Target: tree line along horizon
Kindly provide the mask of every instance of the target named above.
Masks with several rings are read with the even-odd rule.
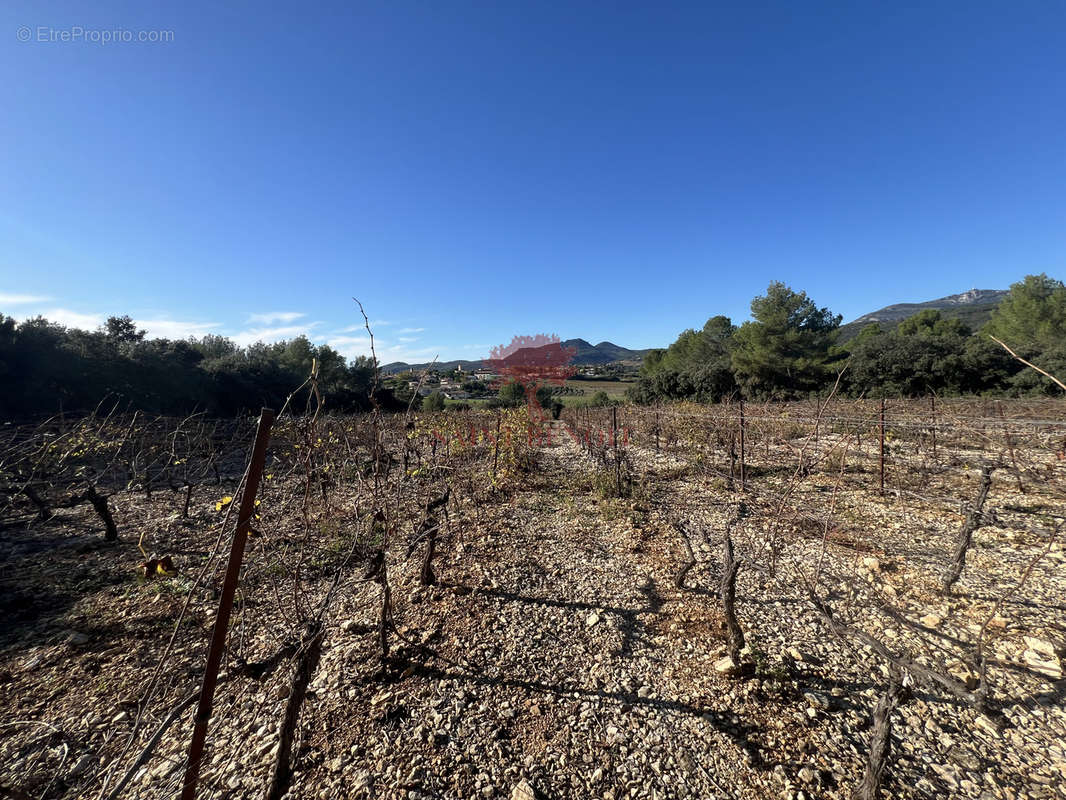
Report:
[[[1012,358],[990,336],[1006,342],[1017,354],[1055,375],[1066,375],[1066,285],[1041,273],[1015,282],[980,330],[928,308],[892,326],[872,322],[847,342],[840,341],[841,316],[817,304],[803,292],[776,281],[751,302],[752,318],[738,326],[725,316],[712,316],[700,330],[686,329],[669,347],[648,352],[627,397],[642,404],[683,400],[711,403],[738,396],[761,400],[787,400],[825,394],[834,387],[843,395],[903,396],[980,394],[1029,395],[1059,392],[1050,381]],[[371,392],[386,411],[407,408],[406,399],[379,383],[378,367],[369,356],[348,360],[328,345],[315,345],[303,335],[287,341],[242,347],[217,334],[183,340],[148,339],[129,316],[112,317],[97,331],[69,329],[40,317],[19,322],[0,313],[0,417],[6,420],[89,411],[111,397],[131,410],[163,414],[205,413],[224,417],[255,410],[262,406],[280,407],[317,363],[319,387],[331,411],[356,412],[371,409]],[[518,402],[523,393],[503,389],[501,402]]]
[[[978,330],[935,309],[925,309],[895,324],[869,323],[847,342],[839,341],[841,316],[819,307],[803,292],[797,292],[780,282],[772,282],[765,293],[751,302],[752,319],[736,327],[726,316],[711,317],[701,330],[686,329],[669,348],[652,351],[644,359],[631,399],[641,403],[686,399],[712,403],[736,395],[762,400],[788,400],[823,394],[835,387],[844,395],[903,397],[976,394],[1021,395],[1062,393],[1052,382],[1009,355],[992,337],[1007,343],[1017,354],[1056,376],[1066,375],[1066,286],[1060,281],[1041,274],[1027,276],[1015,283]]]

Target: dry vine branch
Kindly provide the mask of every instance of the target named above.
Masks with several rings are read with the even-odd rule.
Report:
[[[211,552],[193,581],[191,590],[187,594],[177,618],[173,625],[169,639],[158,660],[155,668],[138,700],[138,711],[125,746],[117,758],[113,762],[101,786],[99,798],[105,797],[112,772],[119,762],[133,746],[151,700],[158,687],[164,668],[172,653],[192,602],[197,590],[203,586],[205,578],[221,551],[235,504],[228,504]],[[243,490],[247,476],[247,469],[237,488]],[[195,694],[199,697],[199,688]]]
[[[301,708],[310,682],[321,655],[321,646],[325,631],[324,625],[319,621],[310,630],[301,652],[293,678],[284,714],[279,730],[279,739],[276,758],[266,792],[263,800],[278,800],[287,790],[292,777],[291,755],[292,747]]]
[[[444,507],[444,518],[448,518],[447,505],[450,495],[450,487],[446,487],[443,494],[427,503],[426,507],[425,516],[416,534],[409,552],[425,537],[426,543],[426,550],[420,572],[420,583],[424,586],[435,584],[436,580],[432,567],[432,561],[435,553],[437,536],[440,526],[436,516],[437,509]]]
[[[898,675],[894,675],[889,686],[880,698],[873,712],[867,767],[862,781],[854,794],[855,800],[878,800],[884,775],[890,759],[892,724],[892,715],[899,706],[908,699],[910,692]]]
[[[1043,369],[1028,361],[1017,354],[1008,346],[1003,342],[994,336],[989,337],[1002,347],[1014,358],[1021,363],[1033,369],[1051,380],[1066,392],[1066,383],[1060,380]]]
[[[735,606],[736,588],[736,579],[741,563],[735,559],[731,532],[731,528],[748,513],[745,503],[739,502],[736,507],[734,514],[726,526],[723,547],[723,574],[720,586],[720,594],[728,632],[728,653],[734,664],[739,668],[741,661],[741,652],[745,646],[745,637],[737,619]]]
[[[982,524],[983,516],[983,508],[988,496],[991,486],[993,473],[998,465],[992,464],[987,464],[982,467],[981,478],[978,495],[970,509],[958,536],[952,562],[944,574],[941,585],[941,592],[947,595],[958,580],[964,568],[966,555],[971,543],[974,531]]]
[[[674,526],[680,536],[685,547],[688,559],[682,566],[675,579],[675,587],[678,589],[684,589],[684,581],[687,574],[696,564],[696,559],[686,531],[680,524],[675,522]]]
[[[891,665],[913,676],[914,680],[930,688],[940,688],[953,697],[970,705],[987,714],[991,711],[986,705],[984,694],[971,692],[963,684],[948,676],[924,666],[905,655],[895,653],[879,640],[864,631],[842,622],[835,618],[828,604],[812,593],[809,596],[812,603],[834,635],[845,640],[855,640],[868,647]]]
[[[117,800],[123,790],[139,769],[150,757],[156,746],[168,728],[184,711],[192,706],[198,700],[200,692],[198,688],[187,696],[172,708],[145,745],[138,756],[131,764],[111,792],[107,795],[106,800]]]

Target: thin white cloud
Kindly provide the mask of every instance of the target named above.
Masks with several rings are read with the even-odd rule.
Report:
[[[435,360],[439,361],[439,351],[433,347],[432,349],[413,351],[397,351],[385,353],[378,352],[379,364],[383,365],[395,362],[401,362],[412,364],[428,363]]]
[[[378,348],[378,356],[383,362],[398,361],[427,360],[439,353],[439,348],[435,347],[412,348],[408,348],[402,345],[395,345],[382,348]]]
[[[424,332],[425,328],[419,327],[409,327],[407,328],[403,328],[396,331],[400,334],[420,333]]]
[[[311,329],[321,323],[316,322],[300,325],[284,326],[246,329],[228,337],[240,346],[247,346],[258,342],[271,343],[291,339],[301,335],[310,336]]]
[[[351,325],[338,329],[337,333],[343,334],[344,333],[363,332],[367,331],[365,323],[360,323]],[[391,326],[393,322],[385,320],[369,320],[371,330],[382,327]],[[406,331],[400,330],[401,333]]]
[[[259,342],[270,343],[288,340],[303,335],[319,343],[325,343],[348,359],[371,355],[371,338],[365,334],[365,326],[353,325],[331,334],[314,331],[324,323],[298,321],[306,315],[298,312],[271,312],[249,316],[249,321],[270,320],[294,323],[273,325],[263,322],[227,334],[222,323],[192,321],[158,317],[148,319],[134,318],[136,328],[145,330],[149,338],[183,339],[217,333],[226,336],[239,346],[245,347]],[[373,342],[380,363],[399,361],[420,363],[428,361],[439,354],[438,347],[411,347],[421,337],[411,336],[378,337]],[[94,331],[104,325],[108,315],[97,313],[85,313],[63,308],[50,308],[40,314],[50,321],[72,328]],[[422,328],[406,328],[407,332],[422,332]],[[372,322],[371,327],[388,323]]]
[[[327,340],[327,344],[334,348],[347,347],[364,347],[369,348],[370,342],[369,337],[341,336],[337,336]]]
[[[395,361],[418,362],[425,361],[437,354],[437,347],[410,348],[401,336],[396,341],[375,337],[374,346],[380,363],[389,363]],[[349,360],[359,357],[371,355],[370,338],[366,336],[345,336],[335,335],[327,340],[327,344]]]
[[[222,323],[185,321],[163,318],[133,319],[137,329],[146,331],[147,338],[185,339],[191,336],[200,337],[220,327]],[[63,308],[51,308],[41,312],[41,317],[69,328],[93,331],[104,325],[108,315],[97,313],[85,313]]]
[[[366,336],[336,336],[327,340],[327,344],[347,359],[351,360],[359,356],[366,355],[370,355],[370,339]]]
[[[104,324],[106,317],[102,314],[87,314],[62,308],[54,308],[42,312],[41,316],[52,322],[71,328],[86,330],[94,330]]]
[[[183,339],[190,337],[201,337],[220,327],[222,323],[205,323],[165,319],[153,319],[149,320],[137,319],[135,323],[138,329],[145,330],[148,338]]]
[[[247,321],[251,324],[268,325],[276,323],[291,323],[307,315],[301,312],[287,311],[276,311],[274,312],[263,312],[250,314]]]
[[[0,293],[0,306],[21,305],[27,305],[46,302],[52,299],[51,297],[25,294]]]

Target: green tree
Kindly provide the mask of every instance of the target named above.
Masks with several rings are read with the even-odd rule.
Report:
[[[146,331],[137,329],[136,324],[129,315],[122,316],[111,316],[106,319],[105,330],[109,339],[119,343],[129,343],[142,341],[145,337]]]
[[[436,391],[422,398],[422,411],[431,412],[443,411],[446,405],[444,396],[441,392]]]
[[[964,367],[964,351],[969,332],[958,320],[943,320],[938,310],[926,310],[901,322],[895,329],[885,332],[876,324],[867,327],[848,345],[851,357],[847,378],[854,394],[873,392],[893,396],[917,396],[930,393],[957,392],[963,390],[966,379]]]
[[[602,390],[598,390],[587,400],[587,405],[593,407],[602,407],[609,406],[611,403],[610,399],[606,392]]]
[[[781,282],[771,282],[765,295],[756,297],[751,304],[753,320],[743,324],[732,337],[732,364],[736,380],[750,396],[766,398],[791,398],[815,391],[825,386],[832,375],[838,356],[832,351],[842,316],[833,314],[826,308],[818,308],[805,292],[796,292]]]
[[[543,409],[550,409],[553,404],[553,387],[547,384],[543,384],[536,387],[535,396],[537,402]]]
[[[641,375],[648,375],[653,374],[661,368],[663,360],[668,350],[659,348],[650,350],[644,356],[640,370]]]
[[[17,352],[16,346],[17,336],[17,324],[14,318],[7,317],[0,312],[0,385],[8,386],[12,385],[18,373]],[[11,412],[7,408],[8,391],[0,392],[0,415],[8,416]]]
[[[1061,281],[1050,278],[1045,274],[1026,276],[1023,280],[1013,284],[1007,296],[993,312],[992,316],[984,331],[1007,343],[1010,347],[1024,356],[1035,356],[1048,349],[1057,348],[1066,338],[1066,287]]]
[[[234,354],[238,349],[236,345],[229,339],[225,337],[213,334],[207,334],[198,340],[194,341],[193,345],[197,350],[201,352],[205,360],[217,359]]]
[[[526,402],[525,388],[518,381],[512,380],[503,384],[498,391],[498,397],[500,404],[505,406],[516,407]]]
[[[0,414],[7,417],[31,418],[63,410],[73,413],[91,410],[106,398],[117,401],[127,408],[167,414],[185,414],[197,410],[224,416],[254,410],[264,405],[279,409],[289,395],[306,380],[313,359],[319,362],[319,385],[330,408],[344,411],[369,409],[370,389],[376,379],[376,367],[367,359],[357,358],[350,364],[329,346],[315,346],[304,338],[276,344],[256,344],[243,349],[223,337],[210,336],[198,341],[147,340],[128,317],[114,317],[97,332],[68,329],[39,317],[22,323],[0,316],[0,380],[6,391],[0,392]],[[391,392],[379,387],[376,397],[381,408],[390,409],[398,406]],[[307,395],[301,394],[292,407],[302,408]]]
[[[275,345],[277,356],[277,363],[284,369],[295,375],[306,377],[310,374],[313,360],[317,355],[316,349],[306,336],[301,335],[282,343]]]
[[[735,392],[737,387],[733,377],[731,358],[732,337],[736,329],[727,316],[716,316],[709,319],[700,332],[693,329],[685,330],[667,350],[653,350],[645,356],[636,390],[630,395],[639,402],[679,399],[694,399],[705,402],[715,402]]]
[[[942,394],[973,393],[1004,388],[1013,369],[1006,354],[989,340],[973,336],[967,325],[958,319],[944,318],[939,310],[927,309],[903,321],[891,331],[885,331],[877,324],[867,326],[847,347],[852,359],[846,376],[851,394],[874,392],[890,395],[919,396],[933,393]]]

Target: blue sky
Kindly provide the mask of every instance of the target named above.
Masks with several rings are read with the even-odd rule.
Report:
[[[662,346],[715,313],[746,319],[750,299],[780,278],[850,319],[888,303],[928,299],[972,288],[1001,288],[1031,271],[1063,276],[1066,218],[1066,2],[629,4],[568,2],[198,3],[15,1],[0,8],[0,70],[0,311],[21,318],[38,312],[88,327],[109,314],[130,313],[155,335],[228,334],[242,342],[306,333],[352,356],[367,349],[353,295],[362,299],[374,321],[383,360],[479,357],[514,335],[544,332],[636,347]],[[167,42],[136,42],[142,32],[166,31]],[[135,41],[99,42],[106,30]]]

